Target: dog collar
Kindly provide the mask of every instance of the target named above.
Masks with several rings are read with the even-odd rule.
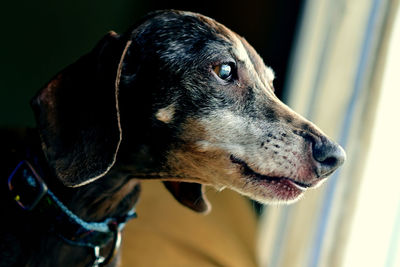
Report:
[[[120,233],[129,219],[136,218],[136,213],[134,208],[125,215],[117,217],[109,218],[101,222],[87,222],[81,219],[64,205],[53,193],[28,161],[24,160],[19,163],[9,177],[8,182],[8,187],[14,199],[21,208],[29,212],[34,211],[41,215],[46,216],[46,220],[51,220],[50,225],[50,230],[60,236],[63,240],[72,245],[82,246],[94,248],[94,254],[96,259],[93,265],[96,266],[106,261],[109,262],[119,248],[120,242]],[[109,255],[105,258],[99,255],[100,248],[112,241],[113,246]]]

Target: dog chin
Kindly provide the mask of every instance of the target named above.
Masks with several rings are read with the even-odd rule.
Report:
[[[262,181],[245,177],[243,177],[244,181],[244,186],[239,189],[238,191],[254,200],[259,202],[263,204],[291,204],[297,201],[302,198],[306,189],[299,188],[295,185],[290,182],[283,180],[278,182]]]
[[[303,192],[296,197],[292,199],[288,199],[270,198],[265,199],[263,198],[257,197],[251,198],[254,200],[262,204],[269,205],[289,205],[295,203],[303,198],[304,194]]]

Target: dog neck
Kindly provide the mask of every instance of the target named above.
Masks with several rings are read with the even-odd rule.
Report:
[[[93,183],[77,188],[69,188],[64,186],[47,171],[46,161],[41,153],[39,137],[33,129],[16,134],[12,132],[1,132],[2,140],[7,140],[7,144],[2,144],[5,152],[0,157],[7,171],[1,170],[0,175],[3,185],[1,190],[5,193],[1,195],[6,204],[2,208],[3,214],[9,214],[7,221],[2,222],[3,226],[0,232],[0,243],[10,242],[10,238],[13,242],[7,246],[9,251],[4,251],[0,253],[11,254],[8,258],[10,262],[9,266],[16,264],[21,265],[29,264],[45,266],[57,266],[59,262],[64,266],[85,266],[94,261],[93,248],[81,247],[69,244],[63,241],[57,234],[49,232],[46,228],[46,214],[40,214],[34,218],[27,212],[20,209],[12,199],[9,192],[5,192],[6,182],[11,170],[17,166],[18,161],[29,160],[42,169],[43,179],[50,189],[69,210],[84,221],[103,221],[108,218],[120,216],[129,212],[137,201],[140,187],[138,180],[130,179],[123,173],[112,169],[108,174]],[[111,245],[107,245],[102,253],[107,254]]]

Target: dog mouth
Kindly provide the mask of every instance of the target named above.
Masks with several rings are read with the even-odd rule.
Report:
[[[289,177],[280,177],[264,175],[257,172],[250,168],[246,162],[232,155],[230,157],[231,162],[240,166],[242,175],[247,178],[250,178],[252,181],[260,184],[260,186],[264,186],[268,187],[274,196],[273,197],[278,200],[288,201],[292,200],[296,200],[304,191],[313,186],[314,185],[294,180]]]

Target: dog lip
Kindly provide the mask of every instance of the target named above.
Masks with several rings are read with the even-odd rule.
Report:
[[[304,190],[305,189],[312,187],[312,185],[310,184],[305,183],[297,181],[296,181],[290,178],[287,178],[288,180],[292,182],[297,186]]]
[[[252,176],[257,178],[261,180],[275,181],[286,180],[290,182],[295,185],[295,186],[301,190],[305,190],[308,188],[312,187],[312,184],[308,184],[303,182],[297,181],[291,178],[287,177],[277,177],[264,175],[256,172],[249,167],[247,163],[240,159],[232,155],[231,154],[230,159],[232,163],[237,164],[243,167],[243,174],[247,176]]]

